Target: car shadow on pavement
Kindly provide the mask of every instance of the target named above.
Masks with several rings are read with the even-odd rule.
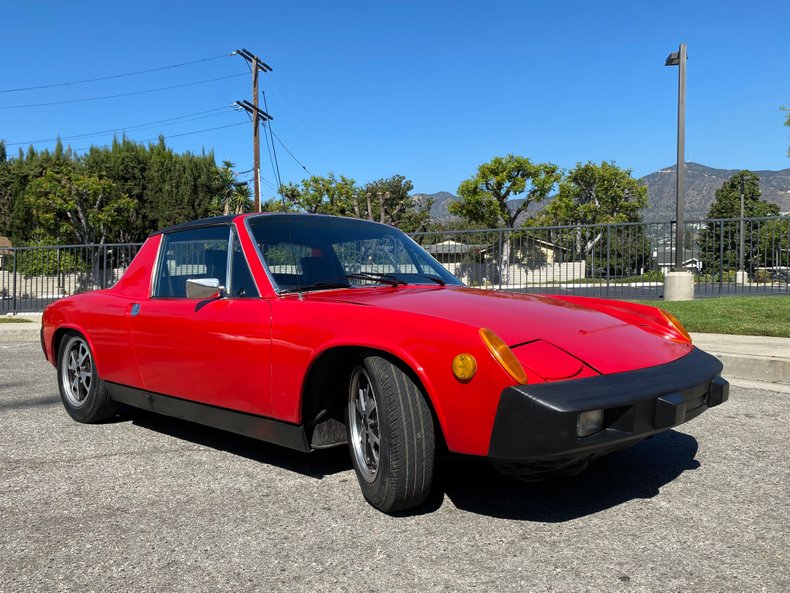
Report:
[[[116,418],[130,420],[133,425],[224,452],[299,473],[312,478],[320,479],[327,476],[352,469],[348,449],[344,446],[340,446],[308,453],[296,451],[251,438],[187,421],[161,415],[143,410],[124,407]]]
[[[458,460],[448,460],[440,466],[435,489],[437,496],[430,498],[422,512],[428,512],[441,506],[443,492],[458,509],[499,518],[545,522],[562,522],[593,514],[635,499],[651,498],[657,495],[661,487],[671,482],[687,470],[697,469],[700,465],[695,458],[698,448],[696,439],[684,433],[669,431],[655,436],[629,449],[615,453],[592,462],[587,470],[575,477],[551,476],[540,482],[524,482],[497,472],[487,463]]]
[[[23,398],[17,398],[9,400],[0,399],[0,410],[25,409],[61,405],[61,401],[57,395],[42,395],[40,396],[26,396]],[[0,385],[0,393],[13,391],[23,387],[22,383],[18,384],[4,384]]]
[[[457,509],[493,517],[538,522],[563,522],[593,514],[635,499],[651,498],[657,495],[661,487],[671,482],[687,470],[697,469],[701,465],[695,458],[698,448],[697,439],[686,434],[671,430],[652,437],[635,446],[592,462],[587,470],[575,477],[553,475],[540,482],[525,482],[495,471],[487,461],[452,457],[439,460],[433,490],[427,501],[419,507],[397,514],[406,516],[432,513],[446,503],[445,495]],[[318,479],[352,469],[347,447],[341,446],[307,454],[198,424],[137,409],[123,408],[116,421],[129,421],[142,428]]]

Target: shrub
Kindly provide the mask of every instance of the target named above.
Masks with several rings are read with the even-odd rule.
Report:
[[[29,249],[16,250],[16,271],[26,276],[34,276],[53,275],[59,273],[82,272],[86,271],[88,267],[85,261],[81,258],[79,253],[69,250],[61,250],[51,247],[36,247]]]

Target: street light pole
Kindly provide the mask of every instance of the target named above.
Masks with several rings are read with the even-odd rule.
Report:
[[[740,259],[739,264],[739,270],[743,276],[744,271],[744,253],[745,249],[744,230],[744,174],[741,172],[740,179],[740,240],[739,255]]]
[[[686,44],[681,42],[678,52],[673,52],[666,58],[665,66],[679,66],[678,91],[678,122],[677,145],[676,198],[676,236],[675,271],[683,271],[684,237],[685,168],[685,114],[686,92]]]

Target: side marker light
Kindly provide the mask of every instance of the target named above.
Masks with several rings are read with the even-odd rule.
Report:
[[[475,358],[470,354],[463,353],[456,355],[452,362],[452,368],[454,376],[461,382],[467,382],[471,380],[477,371],[477,364]]]

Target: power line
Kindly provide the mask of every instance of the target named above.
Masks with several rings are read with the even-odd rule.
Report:
[[[215,60],[233,55],[234,54],[223,54],[221,55],[205,58],[164,66],[120,74],[111,75],[87,79],[72,81],[8,89],[0,89],[0,93],[8,93],[43,89],[74,85],[100,81],[120,78],[176,68]]]
[[[236,123],[191,131],[182,133],[165,136],[161,137],[166,140],[172,138],[187,136],[211,131],[244,125],[247,125],[247,122],[238,122]],[[135,140],[136,143],[140,144],[150,142],[158,141],[159,137],[155,138],[151,138],[143,140]],[[71,150],[78,151],[88,150],[96,146],[93,144],[92,146],[79,148],[74,148]],[[105,148],[110,146],[106,144],[96,147],[99,148]]]
[[[226,106],[184,115],[135,125],[86,133],[64,136],[60,136],[35,140],[6,143],[6,146],[15,146],[50,142],[58,140],[66,140],[86,138],[105,135],[111,133],[125,132],[125,131],[146,129],[151,127],[155,127],[159,124],[172,125],[223,115],[225,113],[215,113],[226,110],[230,107]]]
[[[247,73],[230,75],[175,85],[125,93],[96,97],[41,103],[0,106],[0,109],[11,109],[37,107],[49,106],[78,103],[103,100],[144,94],[198,85],[247,75]]]
[[[277,135],[277,134],[272,131],[270,126],[270,132],[292,158],[298,164],[309,174],[307,175],[312,175],[312,174],[303,163],[300,162]]]
[[[282,188],[282,183],[276,151],[274,144],[274,139],[272,135],[271,120],[268,121],[264,120],[264,124],[269,131],[269,135],[271,140],[271,151],[274,155],[273,160],[273,164],[276,169],[276,179],[279,187]],[[268,106],[266,98],[266,93],[262,91],[262,96],[264,103],[264,109],[268,114]],[[267,146],[269,143],[269,139],[267,139]],[[281,189],[280,189],[278,193],[281,193]]]
[[[279,193],[279,189],[273,184],[263,177],[261,177],[261,182],[267,186],[271,189],[276,193]]]
[[[280,187],[283,186],[277,174],[277,171],[275,167],[275,160],[272,154],[272,147],[269,136],[264,133],[264,138],[266,142],[267,151],[269,156],[269,158],[272,168],[274,181],[277,182]]]
[[[272,89],[280,100],[283,105],[301,129],[303,130],[305,129],[300,120],[298,119],[277,89],[272,79],[270,79],[269,84]]]

